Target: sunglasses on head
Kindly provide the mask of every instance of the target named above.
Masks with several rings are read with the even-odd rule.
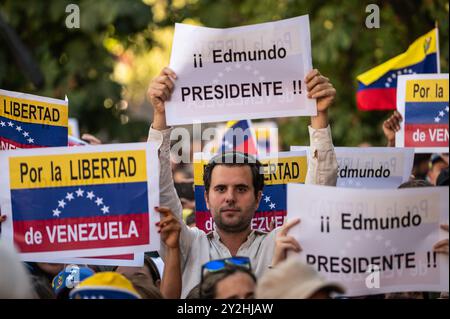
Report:
[[[205,275],[209,273],[213,273],[222,271],[227,267],[238,267],[246,269],[251,271],[251,263],[249,257],[234,256],[236,257],[232,257],[223,259],[213,260],[206,263],[202,266],[202,282]]]

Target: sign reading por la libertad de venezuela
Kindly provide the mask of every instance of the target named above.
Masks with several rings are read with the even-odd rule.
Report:
[[[8,218],[2,225],[2,241],[16,245],[20,252],[22,260],[30,261],[47,259],[52,260],[77,257],[104,256],[139,253],[159,249],[159,237],[155,228],[155,222],[159,220],[159,214],[154,213],[154,208],[159,204],[159,188],[157,146],[153,143],[137,143],[133,144],[89,146],[78,148],[47,148],[0,152],[0,170],[5,173],[0,176],[0,198],[1,210]]]
[[[61,146],[67,146],[68,142],[68,100],[60,100],[22,93],[2,90],[0,88],[0,150]]]
[[[169,125],[191,124],[198,121],[205,122],[220,122],[230,120],[316,115],[316,102],[312,99],[308,99],[304,79],[308,72],[312,69],[309,19],[307,15],[299,17],[273,22],[226,29],[218,29],[180,24],[176,23],[170,62],[170,67],[178,75],[172,96],[166,107],[167,121]]]

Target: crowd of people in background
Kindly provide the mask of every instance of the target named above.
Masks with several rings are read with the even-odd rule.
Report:
[[[152,214],[161,213],[160,222],[156,225],[161,238],[161,251],[146,253],[143,267],[77,265],[76,276],[64,264],[29,262],[21,262],[17,252],[0,241],[0,298],[83,299],[123,298],[130,299],[160,299],[165,298],[208,299],[212,298],[229,299],[271,298],[320,299],[345,296],[345,286],[338,282],[330,282],[321,277],[315,269],[299,261],[295,256],[288,258],[288,253],[301,254],[301,245],[289,234],[289,230],[301,220],[289,220],[282,226],[265,233],[251,229],[251,220],[258,206],[264,185],[264,179],[259,170],[261,164],[250,155],[232,151],[219,154],[212,158],[204,171],[205,199],[217,228],[207,234],[195,226],[195,201],[193,185],[193,168],[191,163],[172,163],[170,156],[170,128],[165,123],[165,102],[170,98],[177,76],[171,69],[165,68],[150,84],[147,96],[154,108],[154,117],[149,132],[148,140],[159,142],[160,176],[160,205]],[[336,91],[330,81],[317,70],[312,70],[305,79],[309,98],[316,99],[318,115],[311,118],[309,129],[311,149],[306,183],[335,186],[337,177],[337,163],[332,141],[331,127],[328,122],[328,109],[334,102]],[[448,154],[416,154],[410,181],[400,187],[432,187],[436,185],[448,185]],[[395,133],[400,129],[401,115],[395,111],[383,124],[382,128],[387,140],[387,146],[395,146]],[[372,295],[365,298],[448,298],[448,293],[405,292],[403,293]],[[448,238],[433,246],[436,252],[448,255]],[[77,285],[69,285],[76,279],[80,281]],[[91,138],[91,142],[99,144],[98,140]],[[5,216],[0,216],[0,223],[5,220]],[[448,225],[441,226],[448,232]]]

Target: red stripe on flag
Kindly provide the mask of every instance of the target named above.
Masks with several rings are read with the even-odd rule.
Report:
[[[110,259],[127,260],[134,260],[134,254],[125,254],[123,255],[116,255],[104,256],[86,257],[81,257],[84,258],[101,259]]]
[[[235,150],[239,152],[240,152],[253,155],[257,155],[257,150],[256,146],[252,137],[249,137],[245,142],[241,144],[236,146]]]
[[[39,146],[31,144],[25,144],[19,143],[15,141],[8,139],[4,137],[0,137],[0,150],[20,149],[35,148],[39,148],[43,146]]]
[[[449,139],[448,124],[405,124],[405,139],[404,143],[405,147],[449,147]]]
[[[275,228],[282,225],[287,214],[283,209],[282,211],[274,211],[260,212],[256,212],[251,222],[252,229],[264,232],[269,232],[273,221],[273,227]],[[196,227],[202,230],[206,233],[208,233],[214,230],[214,225],[212,217],[209,211],[196,211]]]
[[[396,110],[396,88],[365,88],[367,89],[362,89],[357,92],[357,105],[358,109],[363,111],[380,110]]]
[[[14,240],[21,252],[31,252],[62,251],[84,249],[108,248],[148,244],[149,232],[149,220],[147,212],[139,214],[134,214],[103,216],[76,218],[67,218],[43,220],[13,221],[14,236]],[[130,226],[132,222],[136,226],[137,234],[133,232]],[[40,232],[41,235],[37,237],[36,232]],[[36,240],[39,237],[42,239]]]

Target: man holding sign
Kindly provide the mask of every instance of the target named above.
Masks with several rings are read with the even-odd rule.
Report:
[[[259,278],[271,264],[275,249],[277,248],[276,256],[284,255],[282,251],[289,249],[300,250],[298,243],[286,236],[280,236],[276,239],[278,229],[267,234],[251,230],[251,221],[262,197],[262,188],[264,184],[264,176],[259,172],[260,164],[242,153],[228,153],[225,157],[231,158],[232,164],[224,164],[228,159],[218,157],[209,163],[204,179],[209,186],[205,188],[205,200],[216,222],[216,230],[207,235],[197,228],[188,228],[183,222],[180,238],[181,258],[183,287],[182,298],[186,296],[191,289],[200,282],[200,266],[211,259],[218,259],[238,255],[250,256],[255,273]],[[311,124],[309,128],[311,147],[306,183],[329,185],[335,185],[337,176],[337,162],[333,147],[327,112],[335,97],[336,91],[327,78],[321,75],[318,70],[312,70],[307,74],[305,81],[309,98],[317,100],[317,116],[311,117]],[[147,95],[154,108],[154,120],[149,133],[149,141],[160,142],[160,204],[169,207],[181,221],[182,207],[174,188],[170,163],[170,130],[166,122],[166,102],[170,99],[177,76],[170,68],[164,68],[158,77],[151,82]],[[282,227],[288,228],[299,222],[294,221]],[[165,256],[164,244],[160,255]],[[161,223],[165,222],[163,217]]]

